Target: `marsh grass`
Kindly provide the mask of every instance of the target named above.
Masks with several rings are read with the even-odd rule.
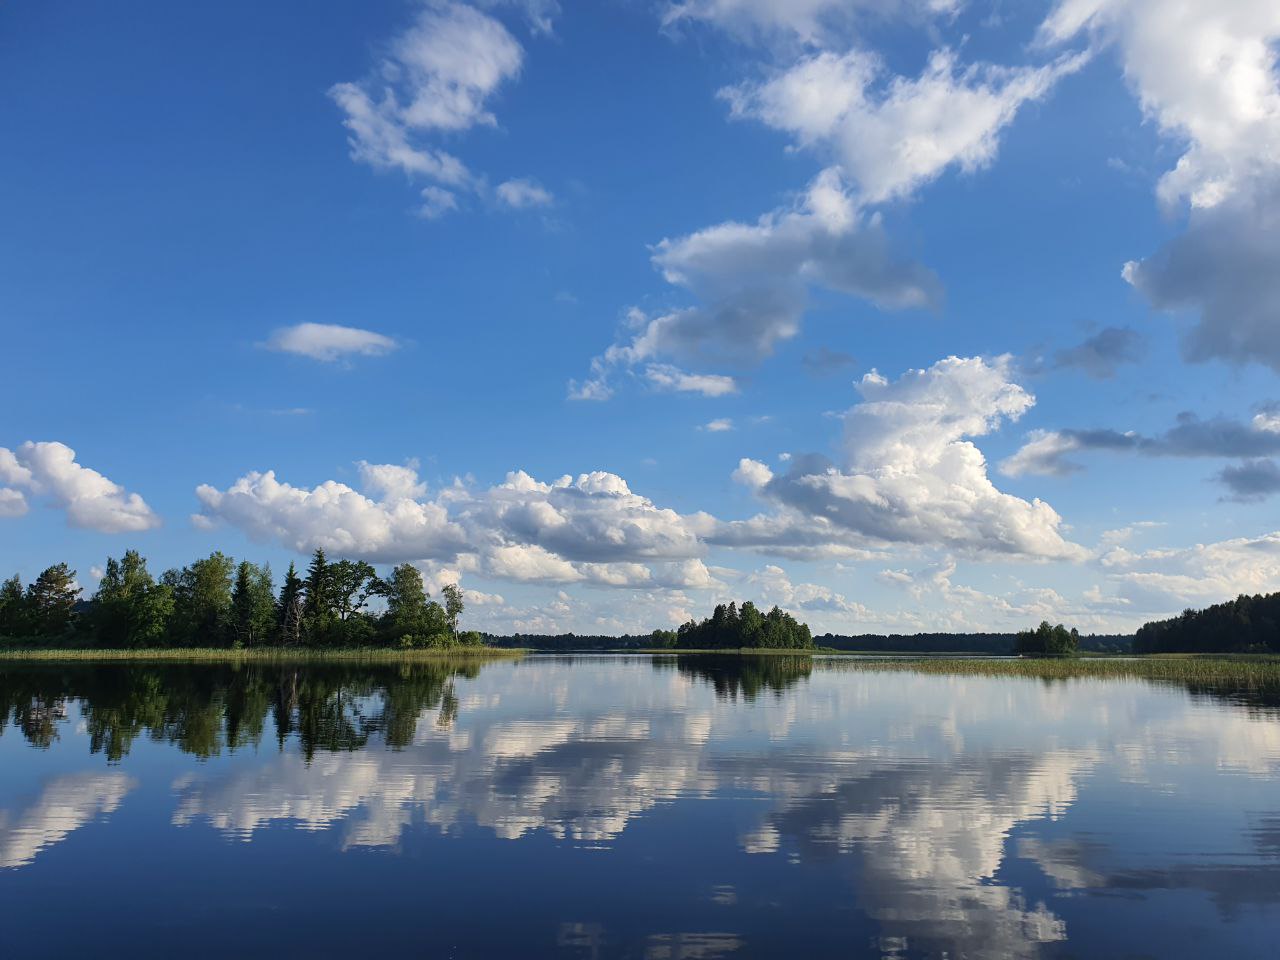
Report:
[[[241,663],[314,663],[337,662],[376,663],[410,663],[445,660],[453,662],[464,660],[512,659],[523,657],[526,650],[514,648],[470,647],[447,649],[393,650],[358,649],[332,650],[273,648],[251,649],[199,648],[155,649],[29,649],[0,650],[0,661],[73,661],[84,662],[109,661]]]

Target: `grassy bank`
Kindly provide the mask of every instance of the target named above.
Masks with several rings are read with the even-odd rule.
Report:
[[[405,663],[437,660],[488,659],[513,659],[522,657],[527,651],[516,648],[504,649],[488,647],[460,647],[449,649],[413,649],[409,650],[274,648],[242,649],[212,648],[136,649],[51,649],[47,648],[0,650],[0,661],[114,661],[239,663],[348,662]]]

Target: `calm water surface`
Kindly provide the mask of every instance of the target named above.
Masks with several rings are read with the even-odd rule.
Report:
[[[715,658],[533,657],[520,662],[375,666],[0,665],[0,956],[223,956],[631,957],[658,960],[764,957],[1275,957],[1280,943],[1280,710],[1262,697],[1126,680],[1056,682],[856,670],[839,661]]]

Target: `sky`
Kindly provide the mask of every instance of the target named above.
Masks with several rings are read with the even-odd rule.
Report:
[[[702,616],[729,598],[785,607],[821,633],[1013,630],[1047,619],[1106,634],[1243,594],[1280,590],[1280,6],[1269,0],[657,0],[170,4],[132,0],[115,4],[14,2],[0,7],[0,83],[7,92],[0,180],[0,571],[30,578],[64,560],[90,596],[107,558],[138,548],[155,574],[216,550],[283,569],[313,552],[420,566],[430,590],[455,581],[465,590],[467,627],[498,632],[645,632]]]

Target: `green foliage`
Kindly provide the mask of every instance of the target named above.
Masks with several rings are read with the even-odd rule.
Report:
[[[445,639],[452,639],[446,610],[437,603],[428,600],[421,574],[412,564],[405,563],[394,568],[389,578],[379,582],[379,591],[386,600],[387,610],[382,619],[380,632],[385,642],[403,648],[443,646]]]
[[[445,601],[444,608],[449,630],[456,638],[458,631],[458,624],[459,618],[464,608],[463,596],[460,588],[455,584],[445,584],[441,591]]]
[[[109,558],[97,592],[88,603],[79,603],[75,575],[64,563],[50,568],[25,590],[18,576],[0,582],[0,640],[7,648],[61,646],[110,650],[264,650],[282,648],[330,649],[443,650],[488,646],[483,634],[460,631],[458,621],[464,608],[462,593],[455,585],[445,589],[445,606],[428,599],[420,572],[410,564],[397,565],[384,581],[366,561],[343,559],[331,562],[317,549],[303,581],[291,562],[277,599],[269,566],[238,562],[218,551],[181,569],[167,571],[158,584],[148,571],[145,558],[132,549],[119,558]],[[386,612],[368,609],[375,596],[386,600]]]
[[[31,635],[46,641],[58,640],[68,636],[75,624],[76,616],[75,609],[81,589],[75,582],[76,573],[64,563],[59,563],[44,570],[33,583],[28,586],[24,600],[25,623]]]
[[[1044,621],[1035,629],[1018,633],[1015,642],[1015,654],[1025,656],[1060,657],[1076,656],[1079,645],[1079,633],[1074,627],[1069,631],[1061,624],[1053,626]]]
[[[109,558],[91,607],[91,620],[96,644],[110,648],[143,648],[160,646],[164,641],[169,621],[174,609],[173,589],[167,584],[157,584],[147,569],[145,559],[135,550],[128,550],[120,560]]]
[[[295,564],[291,561],[284,581],[279,599],[276,604],[277,640],[282,646],[297,646],[301,644],[303,633],[303,622],[305,610],[304,582],[298,577]]]
[[[240,647],[266,646],[276,642],[276,615],[274,589],[269,565],[259,566],[243,560],[237,568],[236,577],[231,596],[231,626],[234,645]]]
[[[672,648],[676,646],[677,640],[677,635],[676,631],[655,629],[650,636],[650,641],[653,648],[658,649]]]
[[[766,614],[762,614],[751,601],[745,601],[740,611],[735,603],[717,605],[711,618],[698,623],[692,620],[681,626],[676,634],[675,647],[685,649],[763,648],[770,649],[812,649],[814,645],[809,627],[797,621],[788,613],[775,606]]]
[[[28,622],[26,599],[20,577],[16,574],[0,584],[0,640],[22,638],[30,633]]]
[[[174,610],[169,624],[168,642],[175,646],[230,646],[233,640],[231,600],[234,560],[220,552],[214,552],[208,557],[194,562],[180,571],[166,571],[162,581],[173,590]]]
[[[1141,653],[1170,652],[1196,652],[1219,653],[1244,652],[1280,652],[1280,592],[1267,595],[1241,595],[1237,599],[1196,611],[1188,609],[1176,618],[1148,623],[1138,630],[1134,642],[1134,651]]]

